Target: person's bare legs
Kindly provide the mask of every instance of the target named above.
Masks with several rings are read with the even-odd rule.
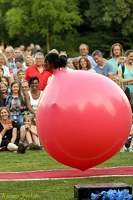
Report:
[[[7,146],[7,148],[8,150],[13,152],[17,152],[18,148],[18,146],[17,145],[13,143],[9,143]]]
[[[0,147],[1,145],[2,139],[2,135],[0,133]]]
[[[39,140],[38,136],[37,136],[33,134],[32,135],[33,140],[36,145],[39,145]]]

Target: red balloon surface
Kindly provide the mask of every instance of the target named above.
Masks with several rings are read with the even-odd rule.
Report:
[[[70,167],[76,168],[81,170],[85,170],[102,163],[110,158],[118,152],[125,142],[129,134],[132,122],[132,115],[129,102],[123,91],[113,81],[108,78],[93,72],[78,71],[74,70],[72,71],[56,70],[48,85],[44,91],[38,106],[36,118],[37,128],[40,140],[47,153],[59,162]]]

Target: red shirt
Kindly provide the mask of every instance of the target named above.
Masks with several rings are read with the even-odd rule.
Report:
[[[52,74],[48,71],[44,70],[41,74],[39,71],[36,65],[35,65],[28,67],[26,70],[26,78],[24,78],[28,81],[31,77],[36,76],[39,78],[39,90],[44,90],[45,86],[46,87],[48,79]]]

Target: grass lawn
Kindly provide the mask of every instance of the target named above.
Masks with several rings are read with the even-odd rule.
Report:
[[[74,191],[73,189],[75,184],[103,183],[114,182],[124,182],[130,185],[133,185],[133,177],[113,177],[95,178],[91,178],[74,179],[52,180],[18,181],[0,181],[0,200],[17,200],[21,199],[26,200],[32,200],[36,199],[41,200],[74,200]],[[30,171],[40,170],[63,169],[70,169],[70,168],[59,163],[49,156],[45,151],[41,150],[42,151],[27,151],[26,154],[18,154],[7,152],[1,152],[0,172],[9,172]],[[121,166],[133,166],[133,153],[124,152],[126,153],[118,153],[113,157],[107,161],[95,167],[101,168]]]

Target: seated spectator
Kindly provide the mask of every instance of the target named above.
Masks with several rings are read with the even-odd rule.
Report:
[[[21,81],[20,87],[21,85],[21,90],[24,104],[23,105],[23,109],[21,110],[23,115],[24,116],[30,114],[30,113],[26,105],[25,94],[30,90],[28,82],[25,80],[22,82]]]
[[[20,141],[21,139],[20,143],[21,142],[28,145],[31,150],[39,150],[42,148],[39,145],[39,140],[36,127],[34,121],[34,119],[32,115],[26,115],[28,116],[24,116],[24,125],[20,127]]]
[[[0,85],[0,89],[2,92],[3,102],[3,106],[6,106],[6,101],[9,95],[8,92],[8,86],[3,82],[1,82]]]
[[[24,104],[21,91],[20,84],[16,81],[14,81],[11,85],[11,93],[7,99],[6,106],[8,108],[9,108],[11,116],[10,115],[10,120],[12,121],[16,121],[14,122],[18,123],[18,127],[21,128],[19,127],[23,125],[23,117],[22,112],[21,112],[24,106]]]
[[[94,70],[97,71],[95,72],[110,78],[111,80],[114,74],[113,66],[105,60],[103,58],[102,54],[99,50],[95,50],[92,54],[93,59],[94,59],[97,64],[98,65],[96,65]]]
[[[0,89],[0,107],[3,107],[3,100],[2,91]]]
[[[30,90],[28,82],[25,80],[22,82],[21,83],[21,90],[23,94],[24,96],[25,94],[26,93]]]
[[[30,91],[29,91],[26,93],[25,94],[26,105],[28,109],[31,113],[32,114],[34,115],[34,118],[36,118],[36,112],[38,104],[42,94],[42,91],[39,90],[39,78],[35,76],[29,79],[29,83]]]
[[[17,127],[15,122],[13,121],[9,121],[10,115],[10,110],[9,112],[8,108],[4,107],[0,109],[0,119],[1,117],[0,126],[0,151],[6,150],[6,149],[12,152],[19,153],[25,153],[25,148],[23,144],[19,144],[19,146],[17,142],[16,143],[17,137]]]
[[[2,67],[4,71],[4,72],[3,76],[7,77],[10,83],[13,81],[13,75],[11,76],[9,69],[7,66],[8,66],[7,60],[5,55],[3,55],[5,54],[1,52],[0,55],[0,67]]]
[[[3,77],[0,78],[0,83],[5,83],[7,85],[8,89],[8,93],[6,94],[10,95],[10,90],[11,92],[10,88],[10,84],[8,78],[3,76]]]

